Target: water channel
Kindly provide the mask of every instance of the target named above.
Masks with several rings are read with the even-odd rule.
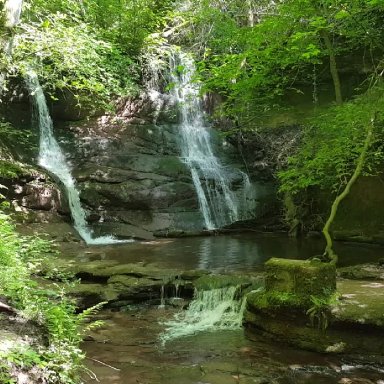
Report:
[[[384,384],[384,371],[382,366],[375,364],[368,357],[324,355],[296,349],[267,339],[262,336],[243,329],[205,331],[173,339],[163,344],[160,339],[166,328],[166,323],[182,310],[178,305],[149,305],[143,304],[126,306],[122,311],[105,310],[97,316],[105,321],[104,326],[93,332],[82,347],[87,354],[87,366],[93,373],[84,374],[84,381],[91,384],[94,373],[102,384],[186,384],[279,383],[283,384],[368,383]],[[322,240],[310,239],[299,241],[276,235],[264,236],[250,234],[174,239],[160,239],[156,241],[112,246],[85,246],[67,244],[67,254],[71,254],[70,249],[74,245],[72,255],[76,254],[79,262],[94,260],[117,260],[123,263],[146,263],[165,269],[177,268],[190,269],[204,269],[220,273],[231,272],[240,275],[261,271],[263,262],[273,256],[297,258],[320,253],[323,246]],[[369,261],[375,261],[384,256],[384,248],[364,245],[338,243],[337,248],[342,266]]]

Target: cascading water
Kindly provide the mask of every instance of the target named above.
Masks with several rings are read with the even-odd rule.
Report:
[[[166,328],[164,333],[159,336],[163,344],[169,341],[180,337],[192,335],[198,332],[219,330],[226,329],[236,329],[241,327],[243,314],[245,307],[245,298],[239,297],[239,287],[232,286],[222,288],[207,290],[196,290],[194,299],[189,306],[187,310],[176,315],[174,320],[169,321],[165,323]]]
[[[215,155],[212,146],[211,130],[204,121],[204,114],[200,97],[200,84],[194,80],[196,70],[194,62],[191,56],[174,48],[170,56],[170,66],[172,89],[173,96],[179,107],[181,118],[180,127],[181,143],[181,154],[184,162],[189,167],[197,194],[201,212],[207,229],[211,230],[225,226],[242,218],[242,214],[246,207],[246,194],[251,190],[248,176],[239,170],[223,166]],[[241,178],[243,194],[240,198],[231,188],[231,184]]]
[[[39,157],[38,161],[41,166],[46,169],[59,178],[65,188],[75,228],[87,244],[109,244],[127,241],[118,240],[111,236],[104,236],[93,238],[91,229],[87,225],[85,212],[81,205],[79,194],[64,154],[54,136],[53,131],[53,124],[49,112],[44,94],[39,82],[37,75],[34,71],[28,71],[25,77],[27,87],[32,98],[38,123],[40,130]]]
[[[14,39],[13,33],[13,29],[19,24],[22,10],[23,0],[7,0],[4,5],[5,22],[4,25],[7,31],[7,34],[4,39],[3,46],[3,51],[6,57],[9,58],[12,56],[13,43]],[[3,91],[5,79],[5,74],[0,72],[0,93]]]
[[[4,9],[6,16],[6,18],[5,27],[10,28],[12,28],[18,24],[20,20],[21,12],[23,1],[24,0],[7,0],[4,5]]]

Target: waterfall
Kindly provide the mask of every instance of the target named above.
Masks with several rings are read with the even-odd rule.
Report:
[[[25,77],[26,84],[33,101],[34,109],[39,127],[40,131],[39,153],[38,164],[56,176],[61,181],[65,188],[71,213],[74,223],[74,227],[87,244],[110,244],[120,242],[124,242],[111,236],[104,236],[93,238],[92,230],[88,226],[86,220],[86,215],[81,205],[79,193],[64,154],[54,136],[53,131],[53,124],[49,112],[44,94],[39,82],[37,75],[34,71],[28,71]]]
[[[228,329],[237,329],[241,327],[243,314],[246,302],[245,297],[241,298],[239,294],[239,287],[232,286],[217,289],[205,290],[196,290],[194,299],[189,306],[187,310],[176,315],[174,319],[165,323],[166,329],[164,333],[159,336],[163,344],[169,341],[180,337],[192,335],[198,332]]]
[[[23,0],[8,0],[5,2],[4,9],[6,17],[5,26],[7,28],[12,28],[16,26],[20,21],[21,12],[22,8]]]
[[[4,27],[6,28],[7,32],[4,38],[4,41],[0,40],[3,50],[5,57],[9,59],[12,55],[13,44],[14,38],[13,33],[13,29],[19,24],[22,10],[23,0],[7,0],[4,5],[4,10],[5,18]],[[5,73],[0,73],[0,96],[4,89],[5,77]]]
[[[189,168],[197,195],[201,212],[203,216],[206,228],[210,230],[223,227],[241,219],[243,215],[251,207],[246,207],[247,193],[251,190],[249,178],[246,174],[236,169],[225,167],[215,155],[212,146],[211,130],[206,124],[200,96],[201,86],[194,79],[196,72],[194,61],[191,56],[174,48],[170,55],[170,65],[172,94],[179,107],[181,117],[180,128],[181,138],[180,142],[182,159]],[[239,196],[231,189],[232,182],[242,180],[243,195]]]
[[[22,10],[23,0],[7,0],[4,5],[5,17],[5,22],[4,26],[9,30],[8,35],[4,43],[4,52],[6,56],[11,57],[12,53],[14,36],[13,35],[12,30],[19,24]]]

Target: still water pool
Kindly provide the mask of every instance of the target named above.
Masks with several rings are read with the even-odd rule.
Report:
[[[144,305],[131,306],[120,312],[105,311],[100,314],[106,324],[91,335],[90,339],[82,344],[87,356],[87,365],[91,372],[83,376],[86,382],[94,382],[93,373],[97,376],[99,382],[107,384],[262,384],[305,384],[327,384],[367,383],[384,384],[384,367],[381,362],[374,362],[370,359],[357,356],[330,356],[295,349],[264,338],[260,335],[248,333],[242,329],[202,332],[172,340],[163,345],[159,338],[164,331],[165,325],[180,309],[169,305],[162,308]],[[82,248],[76,252],[79,261],[102,260],[116,260],[123,263],[142,262],[162,268],[203,269],[219,272],[250,272],[260,270],[264,262],[271,257],[305,258],[322,253],[324,243],[320,240],[296,240],[281,236],[257,236],[252,234],[174,239],[168,239],[114,246]],[[378,247],[338,243],[336,249],[339,255],[341,266],[376,260],[384,256],[384,248]]]
[[[251,270],[255,268],[260,269],[263,263],[272,257],[278,257],[296,259],[303,259],[322,254],[324,250],[324,242],[320,239],[293,239],[285,236],[269,235],[257,235],[248,233],[239,235],[225,235],[171,239],[163,239],[147,242],[139,242],[119,245],[85,248],[79,255],[80,261],[87,261],[100,259],[120,261],[122,263],[140,262],[147,263],[153,263],[162,268],[195,269],[204,269],[214,271]],[[339,266],[351,265],[374,261],[384,257],[384,247],[351,243],[336,243],[335,249],[339,257]]]

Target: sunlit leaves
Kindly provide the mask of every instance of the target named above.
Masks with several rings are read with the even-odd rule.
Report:
[[[376,118],[373,144],[370,149],[364,169],[366,173],[372,174],[383,159],[384,117],[380,112],[384,104],[384,95],[382,86],[376,86],[365,94],[343,105],[334,107],[312,119],[305,133],[299,153],[291,158],[287,169],[280,172],[279,177],[282,183],[281,190],[285,192],[296,193],[309,187],[317,186],[326,189],[338,188],[346,183],[355,168],[355,163],[360,154],[366,134],[367,128],[373,118]]]
[[[97,94],[96,102],[104,103],[114,94],[129,93],[132,89],[132,61],[122,55],[109,43],[100,39],[93,31],[88,24],[74,19],[63,13],[58,12],[47,17],[41,22],[25,22],[21,25],[15,49],[15,70],[25,71],[29,67],[34,67],[39,72],[39,76],[45,88],[53,95],[57,89],[67,89],[81,98]],[[113,68],[110,64],[112,61],[115,65]]]

